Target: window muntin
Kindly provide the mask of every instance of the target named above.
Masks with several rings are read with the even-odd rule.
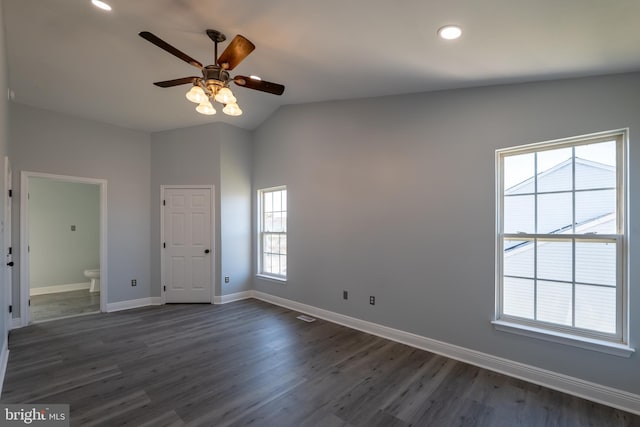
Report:
[[[497,151],[498,179],[498,280],[497,319],[588,337],[618,342],[625,342],[626,297],[624,277],[624,168],[625,132],[606,134]]]
[[[259,239],[258,274],[280,279],[286,279],[287,273],[287,192],[286,187],[282,187],[258,190],[259,204]]]

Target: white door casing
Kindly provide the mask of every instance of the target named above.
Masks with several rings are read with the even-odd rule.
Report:
[[[163,186],[163,212],[162,219],[163,241],[163,275],[162,280],[164,301],[168,303],[213,303],[213,297],[213,225],[213,188],[200,186]]]
[[[9,305],[13,306],[12,297],[12,272],[13,268],[12,243],[12,224],[11,220],[12,198],[10,194],[12,191],[12,173],[9,159],[5,155],[4,164],[4,171],[5,175],[4,186],[4,217],[2,227],[3,227],[5,255],[6,255],[4,272],[5,288],[5,300]],[[7,306],[7,316],[5,320],[6,329],[7,331],[11,328],[13,315],[9,311]]]

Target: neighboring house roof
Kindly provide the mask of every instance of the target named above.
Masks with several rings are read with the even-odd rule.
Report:
[[[611,229],[611,224],[616,222],[616,213],[612,212],[601,216],[597,218],[594,218],[576,225],[575,234],[592,234],[590,233],[598,234],[603,230],[607,230]],[[523,241],[512,246],[505,247],[505,255],[514,255],[533,248],[533,241]],[[551,233],[552,234],[572,234],[572,230],[570,225],[561,230]],[[542,242],[538,244],[545,244]]]
[[[615,181],[615,167],[601,163],[575,157],[576,169],[583,168],[598,169],[589,173],[596,179],[600,179],[604,181],[613,179]],[[570,171],[572,163],[572,159],[570,158],[549,169],[538,174],[538,186],[543,181],[553,181],[558,176],[564,172]],[[505,190],[504,195],[524,193],[534,193],[535,175]],[[602,185],[604,187],[609,185]]]
[[[612,229],[612,225],[616,220],[616,212],[611,211],[610,204],[606,202],[607,198],[616,196],[595,191],[600,196],[602,203],[593,203],[592,209],[587,210],[588,214],[577,220],[575,227],[575,234],[602,233]],[[597,188],[610,188],[615,186],[615,167],[608,165],[576,157],[576,175],[580,175],[580,169],[588,173],[584,174],[590,177],[590,187]],[[554,181],[563,181],[568,173],[572,173],[572,162],[570,158],[538,174],[538,187],[545,186],[552,188]],[[505,190],[505,196],[534,193],[535,183],[533,176]],[[512,246],[505,246],[505,255],[514,255],[532,249],[532,241],[523,241]],[[572,223],[560,225],[549,234],[569,234],[573,233]],[[565,208],[570,209],[570,205]]]

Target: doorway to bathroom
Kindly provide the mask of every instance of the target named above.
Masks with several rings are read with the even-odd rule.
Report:
[[[21,322],[24,326],[34,322],[39,322],[106,311],[106,180],[36,173],[23,171],[21,178],[21,262],[20,266]]]

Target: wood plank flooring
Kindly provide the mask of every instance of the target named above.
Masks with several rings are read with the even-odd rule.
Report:
[[[295,318],[299,313],[255,300],[246,300],[224,305],[167,305],[37,324],[11,332],[9,362],[1,401],[5,403],[68,403],[71,407],[71,425],[78,426],[399,426],[640,426],[640,417],[321,320],[307,324]]]
[[[31,304],[31,322],[37,322],[89,313],[100,312],[100,292],[92,293],[87,290],[81,290],[30,296]]]

